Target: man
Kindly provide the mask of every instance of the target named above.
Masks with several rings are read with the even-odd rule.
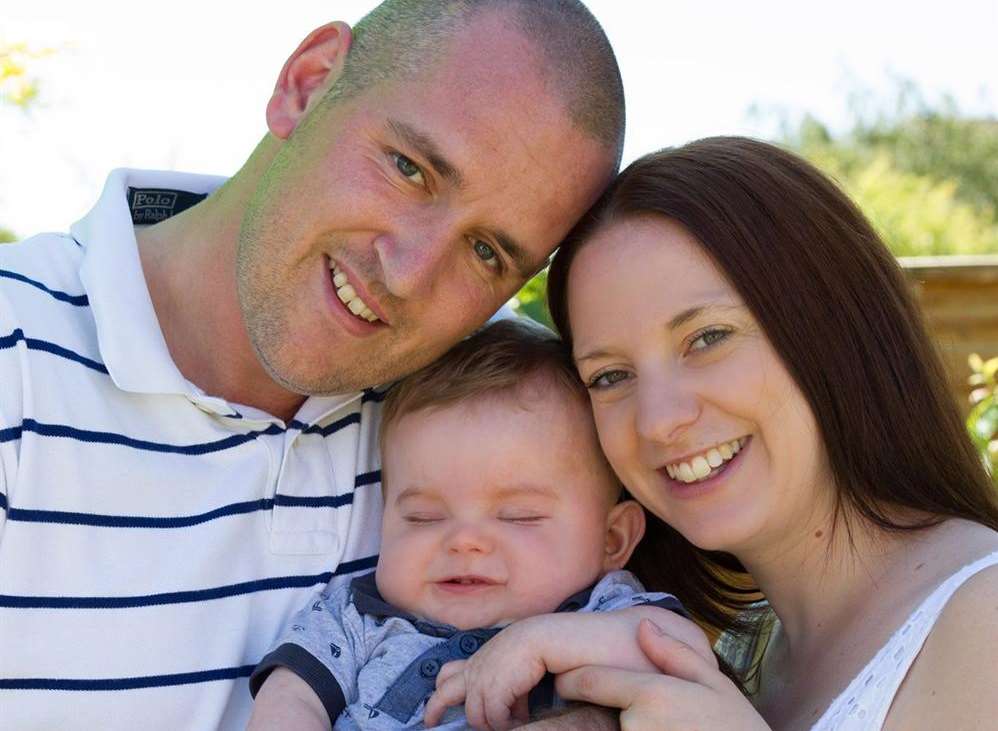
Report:
[[[576,0],[387,0],[357,26],[332,23],[312,32],[286,62],[267,108],[268,134],[231,180],[116,170],[95,209],[66,236],[44,235],[0,251],[0,705],[5,728],[239,728],[251,707],[244,680],[294,608],[328,579],[373,567],[378,546],[379,478],[375,439],[379,391],[371,390],[429,362],[482,323],[533,273],[606,185],[619,161],[623,121],[622,93],[614,57],[598,25]]]

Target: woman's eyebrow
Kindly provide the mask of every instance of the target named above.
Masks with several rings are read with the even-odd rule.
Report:
[[[728,313],[743,310],[745,306],[738,304],[732,304],[725,298],[720,301],[707,302],[691,306],[681,311],[671,318],[667,324],[668,330],[674,330],[694,319],[706,315]],[[603,348],[600,348],[572,357],[577,366],[587,360],[597,359],[613,355],[612,351]]]
[[[687,308],[677,314],[669,321],[668,326],[669,330],[675,330],[690,321],[703,315],[709,315],[713,313],[724,313],[736,310],[742,309],[741,305],[736,305],[725,302],[719,302],[715,301],[696,305]]]

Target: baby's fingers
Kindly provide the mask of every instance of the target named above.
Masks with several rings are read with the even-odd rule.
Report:
[[[452,706],[460,705],[465,702],[466,690],[465,677],[463,671],[454,671],[445,677],[444,672],[449,666],[457,663],[450,663],[442,668],[437,679],[437,688],[427,701],[424,711],[424,725],[429,728],[438,725],[447,709]]]
[[[436,680],[436,688],[441,687],[442,683],[446,681],[456,674],[464,674],[467,666],[467,660],[454,660],[444,664],[438,673]]]
[[[484,711],[487,724],[487,728],[497,731],[506,731],[520,725],[514,717],[514,712],[518,710],[516,698],[495,697],[494,695],[484,697]]]

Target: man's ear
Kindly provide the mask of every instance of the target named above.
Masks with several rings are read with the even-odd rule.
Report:
[[[644,511],[640,504],[633,500],[626,500],[614,506],[610,512],[607,520],[606,549],[603,570],[607,572],[621,568],[627,563],[640,540],[644,535],[646,524]]]
[[[272,96],[267,105],[266,117],[270,132],[281,139],[286,139],[297,126],[308,110],[325,92],[341,74],[352,40],[351,28],[346,24],[338,21],[323,26],[311,32],[288,59],[281,71]]]

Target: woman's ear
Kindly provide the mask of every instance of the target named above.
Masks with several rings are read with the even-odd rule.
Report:
[[[266,111],[267,122],[270,132],[281,139],[287,139],[307,112],[341,75],[353,36],[347,23],[336,21],[320,27],[310,33],[284,64]]]
[[[603,568],[604,572],[623,568],[630,558],[634,550],[644,534],[646,524],[644,511],[640,504],[633,500],[626,500],[615,505],[611,510],[607,519],[606,548]]]

